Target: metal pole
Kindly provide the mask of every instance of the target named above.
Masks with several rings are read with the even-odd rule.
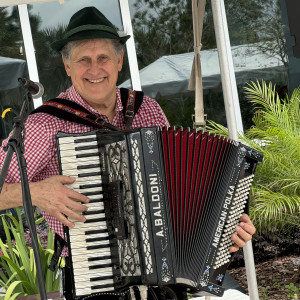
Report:
[[[234,65],[233,65],[231,49],[228,30],[225,9],[223,0],[211,0],[214,23],[219,59],[222,83],[223,92],[225,105],[226,115],[228,127],[230,137],[235,140],[238,140],[238,132],[243,132],[243,128],[240,110],[236,81],[234,70]]]
[[[128,0],[119,0],[119,3],[122,20],[124,32],[132,37],[130,37],[130,38],[126,43],[127,52],[129,64],[130,72],[132,87],[133,90],[141,91],[142,90],[141,85],[138,65],[136,52],[134,39],[131,19],[129,7]]]
[[[224,2],[224,0],[212,0],[212,8],[214,23],[220,67],[226,114],[227,124],[228,125],[229,137],[234,140],[238,140],[238,133],[243,133],[243,129],[238,96],[237,88],[234,71],[228,30]],[[251,240],[243,249],[246,268],[249,294],[251,300],[259,300],[253,252]]]
[[[23,5],[18,5],[21,27],[23,38],[25,49],[27,64],[28,68],[29,76],[30,79],[35,82],[39,82],[39,79],[37,66],[34,47],[33,42],[31,29],[28,12],[27,5],[25,4],[21,4]],[[40,98],[36,99],[33,101],[34,105],[35,108],[43,104],[41,96]]]

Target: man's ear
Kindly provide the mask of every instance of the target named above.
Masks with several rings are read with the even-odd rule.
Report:
[[[67,60],[63,57],[62,56],[64,66],[65,68],[65,70],[68,76],[70,76],[70,66]]]
[[[122,70],[123,62],[124,54],[124,50],[122,50],[120,56],[118,58],[118,71],[120,72]]]

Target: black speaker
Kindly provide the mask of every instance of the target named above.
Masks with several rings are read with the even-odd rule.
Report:
[[[287,13],[288,20],[292,42],[292,46],[293,52],[294,57],[300,58],[300,1],[298,0],[285,0]]]

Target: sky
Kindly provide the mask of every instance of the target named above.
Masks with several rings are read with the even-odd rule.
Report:
[[[89,6],[94,6],[98,8],[114,25],[121,29],[122,25],[119,7],[118,0],[64,0],[64,4],[60,4],[58,1],[33,4],[32,12],[41,16],[42,20],[41,28],[51,27],[55,27],[59,24],[68,24],[70,18],[75,12],[84,7]],[[128,0],[130,8],[131,18],[134,13],[133,4],[136,0]]]

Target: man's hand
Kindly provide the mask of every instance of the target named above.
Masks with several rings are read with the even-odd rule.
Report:
[[[56,218],[65,225],[69,227],[74,227],[74,223],[70,219],[81,222],[85,222],[85,217],[79,213],[87,211],[87,206],[79,202],[86,203],[89,203],[89,198],[65,186],[74,183],[75,179],[67,176],[59,175],[57,176],[53,176],[49,178],[39,182],[30,182],[30,188],[31,196],[33,205],[37,206],[52,216]]]
[[[239,250],[239,248],[241,248],[245,246],[248,241],[252,239],[252,235],[256,232],[256,230],[248,215],[247,214],[243,214],[240,219],[240,224],[235,228],[236,232],[231,237],[232,239],[235,244],[231,247],[230,248],[230,252],[235,252]]]

